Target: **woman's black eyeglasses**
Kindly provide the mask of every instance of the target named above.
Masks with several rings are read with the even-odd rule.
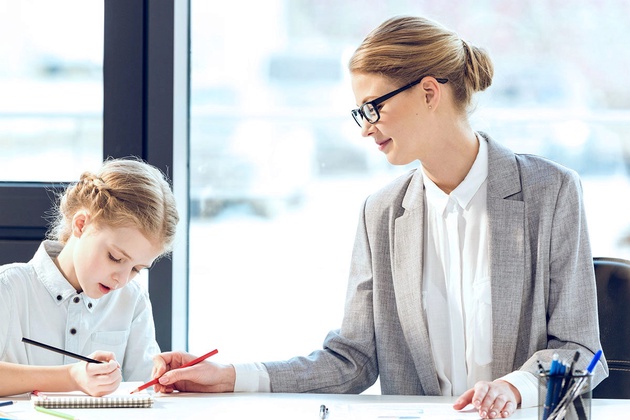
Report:
[[[351,111],[353,117],[356,123],[363,129],[364,124],[364,120],[371,124],[375,124],[380,118],[379,105],[386,100],[420,83],[425,76],[422,76],[421,78],[402,87],[375,99],[364,103],[358,108]],[[435,78],[439,83],[444,84],[448,82],[448,79],[444,78]]]

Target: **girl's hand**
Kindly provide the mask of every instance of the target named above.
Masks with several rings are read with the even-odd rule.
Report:
[[[70,372],[71,377],[77,388],[89,395],[96,396],[103,396],[114,392],[123,380],[119,363],[115,359],[115,355],[110,352],[96,351],[88,357],[105,362],[100,364],[94,363],[89,363],[82,361],[71,365]]]

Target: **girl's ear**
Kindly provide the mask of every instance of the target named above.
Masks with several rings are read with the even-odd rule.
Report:
[[[77,237],[81,237],[89,221],[89,214],[86,210],[81,210],[76,213],[73,218],[72,223],[72,234]]]

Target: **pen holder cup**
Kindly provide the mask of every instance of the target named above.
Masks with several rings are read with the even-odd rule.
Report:
[[[591,383],[592,374],[580,371],[576,371],[569,375],[564,375],[556,374],[552,375],[547,372],[540,373],[539,378],[539,420],[591,420],[591,400],[592,396]]]

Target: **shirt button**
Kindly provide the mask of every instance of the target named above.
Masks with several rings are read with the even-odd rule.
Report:
[[[57,295],[56,299],[59,301],[61,301],[62,300],[62,296],[61,295]]]
[[[70,329],[70,333],[73,335],[75,335],[77,331],[75,328],[71,328],[73,329]]]
[[[88,308],[91,309],[92,307],[92,303],[88,303]]]
[[[79,297],[74,297],[73,301],[74,303],[78,303],[80,299]]]

